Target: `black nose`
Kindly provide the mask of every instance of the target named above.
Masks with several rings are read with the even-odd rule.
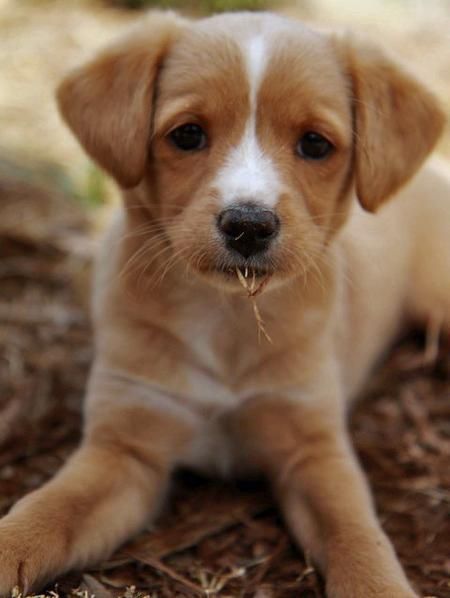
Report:
[[[277,236],[279,229],[279,220],[275,213],[270,209],[259,207],[253,204],[242,204],[227,209],[221,212],[218,218],[217,223],[219,229],[224,236],[228,247],[237,251],[246,258],[263,251],[267,249],[271,241]]]

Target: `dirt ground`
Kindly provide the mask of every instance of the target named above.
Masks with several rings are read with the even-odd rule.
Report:
[[[86,377],[92,357],[92,342],[87,306],[89,270],[105,208],[85,207],[85,195],[93,192],[88,178],[92,168],[59,122],[52,102],[52,89],[66,67],[123,28],[135,16],[91,2],[18,2],[0,0],[0,293],[0,515],[6,512],[19,497],[42,484],[63,464],[80,437],[80,409]],[[61,595],[106,598],[114,596],[256,598],[324,597],[322,581],[300,551],[292,545],[267,487],[262,483],[238,482],[230,484],[199,478],[185,472],[176,477],[171,498],[157,523],[96,568],[64,576],[46,590]],[[450,598],[450,350],[443,338],[435,364],[421,366],[424,347],[423,333],[415,331],[398,343],[366,389],[351,421],[353,438],[373,489],[380,517],[417,589],[425,596]],[[401,52],[432,82],[450,111],[450,6],[444,2],[403,2],[396,0],[342,3],[313,0],[283,5],[282,11],[331,24],[354,24]],[[440,145],[440,152],[450,157],[449,134]],[[101,200],[109,200],[116,193],[106,184]]]

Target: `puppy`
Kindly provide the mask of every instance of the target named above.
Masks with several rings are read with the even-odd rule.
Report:
[[[397,63],[376,48],[356,38],[319,33],[275,15],[246,13],[212,17],[193,23],[170,13],[151,14],[129,36],[68,76],[57,91],[61,114],[87,151],[123,188],[124,203],[108,234],[98,263],[93,303],[96,349],[85,405],[85,429],[82,445],[53,480],[21,500],[0,523],[0,594],[8,593],[15,584],[28,591],[70,568],[84,566],[102,558],[143,527],[160,502],[173,469],[180,464],[224,475],[259,471],[269,477],[292,534],[323,572],[329,598],[411,598],[416,596],[376,518],[369,490],[350,443],[345,421],[349,405],[377,359],[407,319],[438,319],[447,331],[450,327],[450,181],[439,167],[428,165],[410,182],[439,137],[445,119],[432,95]]]

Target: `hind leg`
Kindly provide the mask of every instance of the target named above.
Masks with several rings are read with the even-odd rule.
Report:
[[[418,216],[417,225],[416,245],[413,254],[411,283],[408,295],[409,312],[412,318],[423,323],[427,326],[427,339],[426,356],[428,362],[435,356],[440,334],[450,335],[450,180],[438,179],[429,192],[429,196],[422,199],[422,208]]]

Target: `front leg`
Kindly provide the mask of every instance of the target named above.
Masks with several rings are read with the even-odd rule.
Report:
[[[152,409],[142,401],[133,401],[133,387],[122,382],[118,385],[105,379],[91,383],[91,396],[85,438],[82,444],[55,478],[39,489],[24,497],[0,522],[0,595],[10,595],[11,589],[17,585],[24,593],[36,588],[68,569],[92,563],[108,555],[124,541],[143,527],[147,519],[155,510],[163,494],[172,466],[191,436],[192,428],[183,418],[160,408]]]
[[[236,415],[235,430],[246,457],[268,474],[272,482],[291,532],[325,575],[328,598],[416,598],[415,594],[408,582],[389,540],[382,530],[375,515],[369,490],[363,474],[351,448],[343,417],[332,401],[315,403],[312,396],[307,404],[261,398],[252,400]]]

